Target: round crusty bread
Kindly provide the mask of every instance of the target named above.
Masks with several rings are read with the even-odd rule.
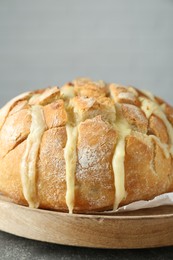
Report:
[[[0,111],[0,192],[11,198],[14,202],[31,207],[73,212],[85,212],[111,210],[138,200],[149,200],[160,194],[173,191],[173,108],[164,101],[148,92],[140,91],[133,87],[127,87],[116,84],[106,84],[102,81],[94,82],[88,79],[80,78],[59,88],[55,86],[46,89],[25,93],[15,98],[5,105]]]

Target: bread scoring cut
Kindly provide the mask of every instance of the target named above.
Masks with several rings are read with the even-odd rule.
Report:
[[[79,78],[59,88],[55,86],[44,89],[22,94],[11,101],[0,110],[0,192],[10,197],[17,203],[30,206],[62,211],[79,212],[99,211],[116,209],[121,205],[125,205],[134,201],[151,199],[158,195],[166,192],[173,191],[173,108],[161,99],[148,92],[139,90],[131,86],[125,86],[118,84],[107,84],[102,81],[95,82],[85,78]],[[15,167],[10,166],[12,161]]]

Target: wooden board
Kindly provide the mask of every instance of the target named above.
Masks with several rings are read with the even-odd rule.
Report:
[[[70,214],[38,209],[31,209],[23,206],[17,205],[8,200],[2,196],[0,196],[0,230],[23,237],[36,240],[66,245],[102,248],[140,248],[155,247],[173,245],[173,207],[168,206],[152,209],[142,210],[133,212],[110,215],[101,215],[103,214],[94,215]]]

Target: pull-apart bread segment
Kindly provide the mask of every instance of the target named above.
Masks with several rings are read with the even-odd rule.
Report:
[[[146,91],[142,91],[130,86],[125,86],[118,84],[107,84],[101,80],[96,82],[85,78],[79,78],[59,88],[55,86],[35,91],[25,93],[8,102],[0,111],[0,192],[9,197],[16,203],[34,208],[39,208],[64,211],[71,213],[83,213],[110,210],[115,210],[119,207],[135,201],[152,199],[156,196],[164,193],[173,191],[173,108],[163,100]]]

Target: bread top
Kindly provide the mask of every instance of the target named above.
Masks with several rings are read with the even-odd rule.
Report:
[[[44,132],[50,129],[66,127],[66,133],[63,132],[62,137],[66,142],[64,149],[64,155],[66,166],[66,203],[70,212],[73,212],[74,202],[74,198],[76,165],[77,159],[82,167],[88,169],[92,163],[93,157],[87,149],[87,142],[85,145],[85,137],[78,133],[86,130],[86,136],[88,127],[96,134],[87,137],[91,147],[100,142],[104,149],[108,154],[111,150],[112,162],[112,166],[114,174],[115,194],[114,209],[116,209],[126,196],[126,192],[124,184],[125,180],[124,162],[125,152],[125,141],[127,136],[139,136],[149,147],[151,139],[157,143],[162,150],[166,158],[173,157],[173,108],[166,102],[148,92],[139,90],[131,86],[125,86],[118,84],[107,84],[102,81],[95,82],[89,79],[83,78],[79,78],[59,88],[55,86],[40,90],[25,93],[15,98],[5,105],[0,111],[0,141],[1,145],[0,156],[0,160],[4,158],[7,154],[23,142],[27,141],[26,149],[21,162],[21,176],[24,196],[26,200],[31,207],[38,207],[36,184],[36,161],[42,138]],[[76,154],[77,138],[83,154]],[[93,155],[98,158],[102,151],[105,158],[107,157],[103,150]]]
[[[124,86],[117,84],[107,84],[102,81],[94,82],[89,79],[84,78],[80,78],[64,85],[60,88],[55,86],[22,94],[13,99],[0,109],[0,129],[2,128],[7,118],[21,111],[29,110],[33,105],[39,105],[43,107],[47,128],[56,127],[69,123],[75,125],[88,119],[101,115],[102,119],[110,124],[114,124],[118,116],[125,118],[132,129],[149,135],[153,134],[159,138],[162,142],[171,144],[172,139],[168,124],[173,125],[173,107],[161,99],[146,91],[142,91],[130,86]]]

